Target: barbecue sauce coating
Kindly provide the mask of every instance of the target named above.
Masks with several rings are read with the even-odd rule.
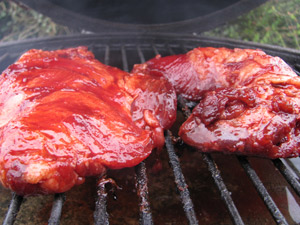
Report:
[[[20,59],[4,71],[0,78],[0,178],[3,185],[21,195],[36,194],[44,194],[65,192],[75,185],[83,183],[86,176],[101,175],[109,168],[116,169],[135,166],[147,157],[153,149],[162,147],[164,142],[163,129],[169,128],[175,120],[176,114],[176,95],[172,86],[165,78],[141,73],[127,73],[116,68],[104,65],[95,59],[93,54],[84,47],[73,48],[53,51],[31,50],[22,55]]]
[[[170,80],[177,92],[187,99],[199,102],[188,119],[180,127],[179,134],[184,142],[204,152],[221,152],[231,154],[250,155],[270,158],[289,157],[297,157],[300,153],[299,113],[300,109],[300,79],[284,61],[279,58],[266,55],[262,50],[215,48],[197,48],[185,54],[163,57],[158,56],[143,64],[135,66],[134,71],[141,71],[166,77]]]

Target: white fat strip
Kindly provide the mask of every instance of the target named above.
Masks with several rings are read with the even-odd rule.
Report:
[[[6,100],[5,100],[3,105],[1,106],[0,107],[0,127],[2,127],[12,120],[18,113],[20,109],[19,109],[21,104],[25,98],[25,94],[23,93],[18,93],[13,95],[12,95]]]
[[[28,183],[35,184],[51,175],[49,172],[50,168],[48,164],[40,162],[37,162],[29,164],[24,175],[24,178]]]

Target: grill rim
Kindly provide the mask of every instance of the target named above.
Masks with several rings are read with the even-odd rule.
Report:
[[[210,37],[198,35],[181,34],[171,33],[154,33],[124,32],[106,32],[108,33],[86,34],[75,34],[51,37],[37,38],[15,41],[0,43],[0,47],[1,63],[4,58],[8,57],[8,53],[15,56],[14,61],[20,56],[20,54],[32,48],[47,50],[62,48],[74,47],[79,45],[92,46],[96,46],[100,44],[102,46],[109,46],[109,51],[114,47],[118,48],[122,45],[136,48],[137,45],[147,44],[152,48],[156,48],[155,43],[164,44],[172,42],[172,44],[181,44],[185,49],[188,43],[192,42],[194,47],[196,44],[203,47],[208,46],[234,48],[245,48],[260,49],[273,56],[278,56],[290,65],[294,69],[296,73],[300,74],[300,50],[278,46],[238,40],[227,38]],[[0,70],[4,70],[8,65],[1,67]],[[49,48],[44,45],[52,46]]]
[[[131,43],[137,45],[141,43],[154,43],[158,41],[162,43],[173,41],[174,43],[181,42],[179,43],[192,41],[201,43],[202,41],[207,47],[210,44],[232,48],[236,47],[241,48],[259,48],[266,51],[269,54],[280,53],[280,55],[284,55],[293,54],[290,56],[300,59],[300,50],[275,45],[258,43],[249,41],[238,40],[229,38],[217,37],[212,37],[200,35],[182,34],[167,32],[163,33],[153,32],[149,33],[133,32],[106,32],[104,33],[82,34],[73,34],[48,37],[33,38],[21,40],[17,40],[0,43],[0,51],[10,52],[11,49],[15,52],[20,53],[28,48],[34,48],[34,46],[44,46],[45,44],[52,45],[57,45],[56,48],[65,45],[73,46],[81,42],[88,43],[87,41],[95,41],[87,45],[97,44],[101,44],[101,40],[106,44],[112,44],[115,42],[122,45]],[[46,49],[45,47],[41,49]]]

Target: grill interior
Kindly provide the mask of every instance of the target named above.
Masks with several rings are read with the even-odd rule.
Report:
[[[171,130],[165,132],[166,144],[160,155],[154,152],[149,158],[134,168],[113,171],[109,171],[106,178],[90,178],[82,185],[74,188],[69,192],[52,196],[22,197],[14,194],[10,195],[8,190],[0,189],[0,204],[6,206],[10,203],[9,207],[4,207],[0,212],[4,224],[41,224],[47,223],[52,224],[72,224],[75,220],[77,224],[208,224],[295,224],[300,223],[300,187],[299,179],[300,164],[299,158],[269,160],[260,158],[201,153],[179,142],[174,142],[179,125],[190,112],[189,103],[183,99],[179,99],[178,114],[178,120]],[[0,71],[4,70],[7,66],[15,61],[25,51],[31,48],[39,48],[47,50],[85,45],[94,53],[97,59],[109,65],[118,67],[129,72],[134,64],[143,62],[158,54],[165,55],[184,53],[198,46],[254,48],[259,48],[271,55],[276,55],[282,58],[299,73],[300,52],[289,49],[230,40],[167,34],[138,36],[131,34],[116,34],[101,35],[83,35],[33,40],[11,43],[0,46]]]

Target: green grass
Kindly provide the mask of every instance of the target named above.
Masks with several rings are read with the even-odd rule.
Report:
[[[273,44],[291,48],[300,49],[300,0],[271,0],[259,7],[229,23],[221,27],[219,27],[211,31],[203,33],[206,35],[211,36],[224,37],[267,44]]]
[[[37,12],[33,10],[24,7],[12,1],[5,0],[0,2],[0,41],[2,42],[6,41],[19,40],[31,38],[61,35],[67,34],[72,32],[67,27],[56,24],[49,18],[44,16]]]
[[[223,37],[267,44],[273,44],[296,49],[300,49],[300,0],[269,0],[268,2],[246,14],[222,26],[210,31],[202,33],[205,36]],[[35,11],[21,6],[11,0],[0,1],[0,41],[20,40],[30,38],[61,35],[79,32],[80,31],[74,31],[64,26],[55,23],[49,18],[42,15]]]

